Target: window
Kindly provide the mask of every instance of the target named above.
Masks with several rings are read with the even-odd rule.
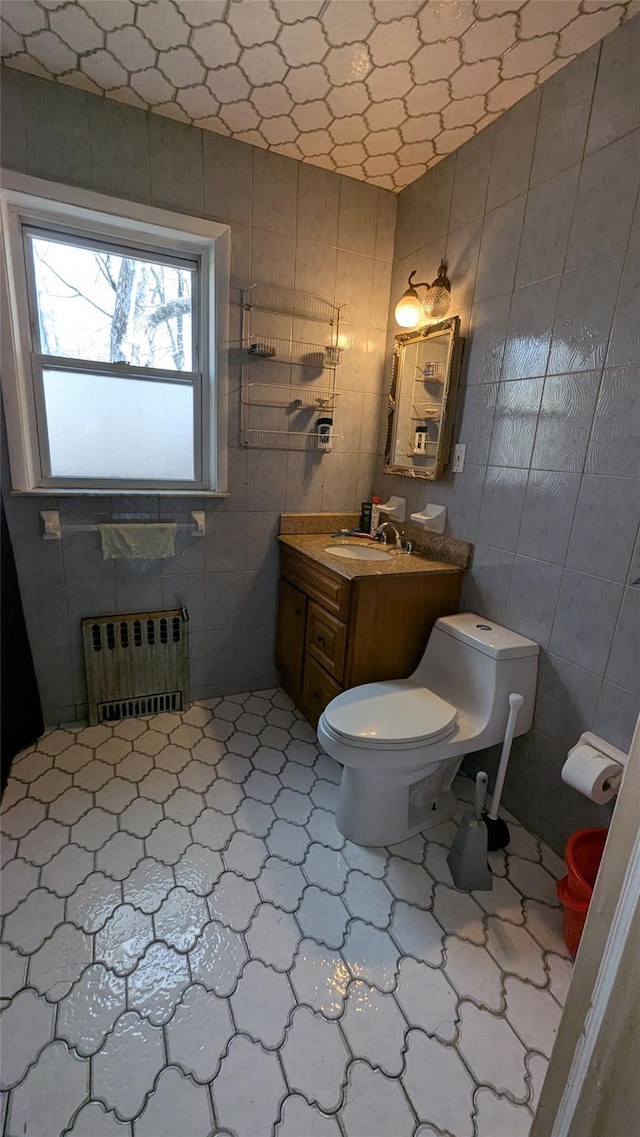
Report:
[[[223,491],[224,440],[219,411],[226,332],[220,333],[226,311],[225,268],[228,276],[228,229],[124,203],[112,203],[137,215],[130,218],[10,192],[3,194],[3,223],[13,338],[14,358],[5,395],[14,488],[38,492]],[[166,220],[180,224],[180,230],[167,227]],[[184,229],[186,221],[202,232]]]

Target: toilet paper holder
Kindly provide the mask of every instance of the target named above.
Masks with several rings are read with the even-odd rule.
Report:
[[[619,773],[613,774],[608,780],[608,787],[614,794],[618,791],[627,762],[628,755],[604,739],[591,732],[585,732],[580,737],[577,743],[568,752],[569,759],[578,748],[583,747],[593,748],[598,754],[616,764],[619,768]]]

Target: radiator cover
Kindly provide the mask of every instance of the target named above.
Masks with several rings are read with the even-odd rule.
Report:
[[[182,711],[189,703],[188,615],[184,607],[168,610],[83,618],[82,622],[89,719],[91,725],[118,721],[122,719],[166,711]]]

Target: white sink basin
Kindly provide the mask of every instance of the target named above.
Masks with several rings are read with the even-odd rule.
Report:
[[[324,552],[342,558],[363,561],[386,561],[391,559],[393,554],[377,548],[355,544],[340,544],[342,545],[329,546],[325,547]]]

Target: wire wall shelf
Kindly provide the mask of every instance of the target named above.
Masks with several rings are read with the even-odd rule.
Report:
[[[332,324],[338,323],[340,307],[323,298],[307,293],[274,285],[256,284],[245,292],[244,302],[246,307]]]
[[[333,432],[322,435],[316,431],[287,431],[252,429],[245,429],[242,434],[242,445],[258,448],[301,451],[314,451],[320,453],[325,453],[331,450],[334,438]]]
[[[447,372],[447,365],[440,362],[430,361],[420,366],[416,366],[416,381],[421,381],[427,383],[442,383],[446,380]]]
[[[340,360],[340,351],[337,347],[301,341],[294,341],[260,335],[251,335],[242,341],[242,354],[249,361],[267,361],[285,363],[311,367],[317,370],[335,370]]]
[[[418,444],[415,444],[408,449],[408,455],[430,459],[436,458],[437,456],[439,443],[437,441],[433,442],[427,442],[425,441]]]
[[[340,307],[318,296],[273,285],[256,284],[243,292],[242,331],[240,341],[241,386],[241,442],[245,447],[327,453],[332,449],[333,429],[333,413],[339,397],[336,391],[336,370],[340,360]],[[287,315],[324,324],[325,328],[317,334],[325,343],[293,339],[277,321],[257,316],[258,311]],[[257,362],[269,362],[314,368],[303,376],[295,374],[296,383],[282,382],[291,376],[285,372],[273,376],[281,382],[269,382],[270,370],[256,371]],[[315,377],[323,386],[313,386]]]
[[[425,421],[429,420],[436,421],[440,420],[442,413],[442,407],[440,404],[426,403],[421,403],[415,402],[412,407],[411,419],[415,421]]]
[[[289,409],[294,410],[310,409],[327,411],[335,409],[340,395],[331,388],[324,388],[269,384],[251,383],[244,388],[243,395],[243,401],[248,405]]]

